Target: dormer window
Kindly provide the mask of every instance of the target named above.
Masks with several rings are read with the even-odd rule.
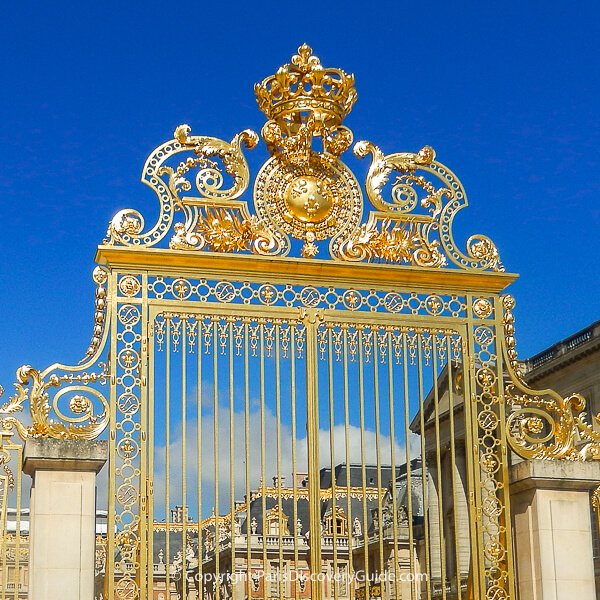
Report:
[[[330,507],[325,514],[324,521],[324,533],[327,535],[336,535],[343,536],[347,535],[347,519],[342,507],[336,507],[335,514]]]
[[[288,518],[286,514],[279,510],[279,506],[275,506],[266,513],[266,522],[267,526],[266,529],[269,535],[281,535],[285,536],[289,535]]]

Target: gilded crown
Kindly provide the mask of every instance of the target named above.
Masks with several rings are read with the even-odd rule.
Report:
[[[259,84],[255,84],[255,92],[259,108],[273,121],[305,121],[310,114],[327,129],[338,126],[350,111],[358,95],[354,86],[354,76],[336,68],[324,68],[321,64],[320,59],[312,54],[312,49],[304,43],[298,50],[298,54],[293,56],[290,64],[282,65],[274,75],[266,78]]]

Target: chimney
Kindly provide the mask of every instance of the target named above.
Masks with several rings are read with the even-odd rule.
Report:
[[[181,523],[188,522],[191,520],[188,513],[188,506],[181,506],[177,505],[174,510],[171,510],[171,519],[173,523]]]

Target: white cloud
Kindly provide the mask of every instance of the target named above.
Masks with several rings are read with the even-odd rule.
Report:
[[[233,464],[230,464],[230,414],[228,408],[220,407],[218,413],[218,453],[215,453],[214,432],[214,412],[202,414],[201,466],[198,470],[198,443],[196,421],[186,426],[186,501],[190,508],[190,514],[195,517],[198,513],[197,500],[198,471],[200,471],[202,490],[202,512],[207,515],[215,504],[215,480],[219,498],[220,513],[228,512],[230,504],[230,469],[233,469],[233,493],[236,500],[243,498],[246,490],[246,428],[244,411],[234,412],[233,439]],[[262,472],[261,461],[261,427],[264,428],[265,451],[264,470],[265,481],[269,485],[278,472],[277,467],[279,461],[281,475],[287,477],[287,483],[291,485],[292,467],[292,431],[290,423],[280,423],[278,452],[276,415],[270,410],[265,408],[263,426],[260,411],[253,407],[249,415],[248,431],[249,435],[249,487],[254,490],[259,484]],[[346,456],[345,426],[339,424],[334,426],[332,433],[334,455],[333,466],[342,463],[361,463],[363,458],[366,464],[377,464],[376,433],[365,429],[363,436],[363,452],[361,453],[360,427],[350,425],[348,431],[349,448]],[[177,434],[169,443],[170,459],[168,476],[169,486],[169,508],[182,503],[183,441],[180,423]],[[155,448],[154,498],[155,515],[163,519],[165,510],[167,473],[165,464],[166,444]],[[307,472],[307,444],[306,433],[304,429],[296,431],[296,472]],[[331,466],[329,429],[319,429],[320,467]],[[391,445],[389,436],[379,435],[380,461],[382,465],[390,465]],[[395,447],[395,461],[398,466],[405,461],[405,447],[396,440]],[[411,456],[417,456],[419,444],[417,436],[410,436]]]

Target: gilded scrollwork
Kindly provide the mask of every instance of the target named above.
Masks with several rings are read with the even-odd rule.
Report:
[[[342,241],[334,250],[341,259],[349,261],[378,261],[400,264],[404,263],[427,267],[438,267],[446,264],[446,258],[439,252],[439,243],[435,240],[430,241],[429,236],[431,229],[431,224],[409,220],[396,220],[380,213],[374,212],[369,217],[368,221],[352,232],[350,236]]]
[[[467,241],[467,255],[460,252],[453,241],[452,224],[455,214],[466,205],[466,193],[457,178],[443,165],[435,160],[435,151],[427,145],[416,153],[397,153],[386,156],[377,146],[367,141],[360,141],[353,148],[359,159],[371,155],[371,163],[365,182],[366,195],[376,210],[370,214],[367,223],[352,231],[346,239],[338,239],[332,246],[332,255],[343,260],[380,260],[426,267],[445,267],[448,258],[461,268],[503,270],[497,249],[490,239],[482,235],[473,235]],[[383,197],[383,189],[394,172],[396,177],[391,184],[390,202]]]
[[[505,398],[510,412],[507,421],[507,436],[512,449],[520,456],[527,459],[600,460],[600,435],[588,421],[585,398],[579,394],[573,394],[564,398],[551,389],[535,390],[529,387],[524,379],[522,369],[517,359],[514,317],[513,311],[515,304],[514,298],[506,294],[503,298],[504,351],[506,366],[510,380],[505,386]],[[600,423],[600,416],[594,415],[594,420]]]
[[[176,127],[174,136],[184,150],[192,150],[196,157],[189,157],[175,168],[165,165],[159,168],[158,175],[168,175],[168,186],[178,207],[183,209],[187,203],[204,203],[205,201],[227,199],[232,200],[241,196],[248,187],[250,176],[247,162],[242,151],[242,145],[251,150],[258,144],[258,137],[256,133],[247,129],[236,135],[230,143],[209,136],[190,136],[191,128],[187,123]],[[200,194],[200,198],[188,197],[182,199],[179,195],[183,192],[191,192],[193,185],[188,176],[197,168],[194,180],[196,191]],[[223,190],[224,180],[222,171],[212,157],[222,160],[224,171],[231,176],[232,186]]]
[[[292,248],[291,238],[303,241],[299,256],[312,259],[320,253],[320,243],[329,240],[329,257],[345,261],[375,261],[429,268],[455,265],[463,269],[504,271],[496,246],[486,235],[471,235],[463,252],[454,243],[452,228],[454,217],[467,203],[465,190],[452,172],[436,160],[434,149],[426,145],[419,151],[386,155],[371,142],[359,141],[353,149],[358,158],[372,157],[364,187],[374,209],[362,223],[364,202],[361,189],[351,170],[339,159],[353,143],[353,132],[342,123],[356,102],[355,77],[338,68],[325,67],[307,44],[303,44],[289,62],[254,86],[256,101],[268,119],[260,131],[270,155],[255,178],[253,193],[254,214],[243,197],[252,179],[242,148],[254,149],[260,137],[247,128],[228,142],[214,137],[194,135],[186,123],[176,128],[173,139],[159,146],[146,161],[141,180],[157,194],[161,206],[156,224],[147,231],[142,214],[132,208],[119,211],[111,221],[105,244],[154,247],[171,231],[170,249],[286,256]],[[383,197],[386,183],[390,186],[389,197]],[[174,219],[177,212],[182,212],[182,221]]]
[[[184,215],[184,223],[175,224],[176,243],[187,235],[193,236],[199,215],[198,207],[207,206],[215,202],[230,202],[239,198],[247,189],[250,179],[249,168],[241,148],[254,148],[259,140],[257,134],[250,130],[245,130],[238,134],[229,142],[214,137],[190,135],[192,129],[184,123],[176,128],[173,139],[159,146],[148,158],[143,170],[142,182],[151,187],[159,198],[160,210],[156,224],[148,231],[144,233],[145,225],[143,215],[134,209],[126,209],[118,212],[109,225],[105,243],[110,245],[143,246],[153,246],[160,242],[173,226],[175,213],[181,211]],[[176,164],[170,164],[175,156],[184,153],[188,156]],[[245,208],[245,202],[239,201],[231,210]],[[226,178],[232,181],[229,186],[226,182]],[[183,227],[185,234],[180,233]]]
[[[250,215],[243,205],[239,204],[231,207],[215,206],[195,207],[194,224],[190,228],[181,223],[175,225],[175,234],[170,243],[170,249],[196,249],[200,250],[206,248],[218,252],[231,252],[250,251],[256,254],[284,254],[283,250],[289,246],[285,237],[263,226],[262,222],[255,215]]]
[[[418,167],[430,164],[435,158],[435,152],[432,147],[426,146],[417,153],[398,153],[386,156],[377,146],[367,141],[360,141],[354,146],[354,151],[357,157],[363,158],[371,154],[372,160],[366,179],[365,186],[368,198],[376,209],[383,212],[410,212],[417,206],[417,195],[412,185],[416,184],[426,188],[429,196],[439,198],[435,203],[437,210],[433,218],[440,212],[441,207],[440,196],[450,193],[447,189],[436,190],[422,177],[415,177],[414,173]],[[382,190],[394,170],[400,174],[393,186],[392,193],[393,203],[385,201],[382,195]]]
[[[109,363],[104,354],[109,331],[106,326],[110,313],[110,302],[108,298],[108,270],[98,266],[93,270],[93,279],[97,286],[95,297],[94,325],[91,343],[84,357],[78,366],[68,366],[56,364],[41,372],[29,365],[20,366],[16,374],[15,392],[0,408],[0,429],[16,430],[21,438],[36,437],[83,439],[94,439],[106,428],[109,418],[109,407],[107,399],[101,388],[109,383]],[[26,405],[29,409],[29,415],[24,418],[17,418],[16,414],[24,412]]]
[[[40,437],[82,439],[95,439],[104,429],[108,423],[109,415],[109,407],[105,396],[93,384],[103,385],[107,383],[108,367],[99,362],[100,371],[83,371],[79,373],[67,373],[59,374],[51,372],[59,368],[51,368],[41,373],[29,365],[22,366],[17,372],[16,393],[0,409],[0,415],[9,415],[0,418],[3,428],[7,430],[15,429],[22,439],[29,437]],[[28,426],[12,415],[23,410],[27,400],[32,423]],[[69,399],[68,408],[72,415],[67,414],[60,406],[60,398]],[[55,392],[51,401],[50,393],[55,388],[62,388]],[[50,419],[51,410],[59,420]]]

